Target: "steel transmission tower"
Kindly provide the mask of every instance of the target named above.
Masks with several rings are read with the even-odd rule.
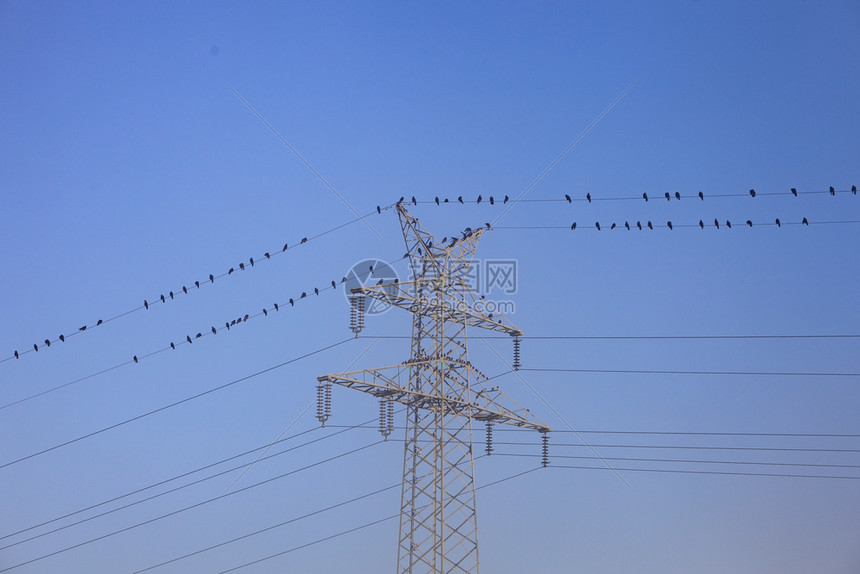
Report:
[[[543,465],[547,464],[547,434],[551,429],[503,394],[468,360],[467,328],[480,328],[513,336],[515,370],[519,365],[519,337],[523,333],[505,319],[482,313],[479,296],[471,289],[466,276],[484,228],[466,232],[446,245],[439,244],[399,202],[396,206],[414,276],[408,281],[395,281],[352,289],[352,328],[357,337],[363,326],[364,299],[369,298],[404,309],[413,315],[410,359],[398,365],[318,376],[318,416],[323,425],[330,415],[332,383],[366,392],[380,399],[380,430],[386,438],[393,429],[394,401],[406,406],[405,440],[397,574],[450,573],[475,573],[479,572],[472,421],[484,423],[487,429],[487,455],[492,451],[492,424],[504,424],[540,431],[543,443]]]

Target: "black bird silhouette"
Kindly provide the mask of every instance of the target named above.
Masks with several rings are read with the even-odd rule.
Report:
[[[648,199],[647,193],[643,193],[642,196],[643,198],[647,203]]]
[[[234,268],[231,267],[228,272],[228,275],[230,275],[234,272]]]
[[[274,303],[274,309],[277,311],[279,311],[279,307],[278,303]]]
[[[80,326],[79,331],[85,331],[87,328],[87,326],[85,325],[81,327]]]
[[[315,294],[318,295],[319,293],[319,289],[315,287],[314,290]]]
[[[754,198],[756,195],[756,193],[754,189],[751,189],[749,190],[750,196]]]
[[[664,194],[666,199],[668,200],[666,201],[670,201],[671,197],[669,193],[667,192]]]
[[[717,230],[718,228],[719,230],[719,222],[715,217],[714,224]]]
[[[831,186],[830,185],[829,190],[831,196],[835,196],[835,190],[833,186]]]
[[[376,209],[379,215],[380,213],[381,215],[381,208],[378,204],[376,208]]]
[[[505,195],[503,202],[503,204],[506,204],[509,200],[509,199],[508,195]]]
[[[232,326],[235,326],[237,322],[237,320],[235,319],[230,322],[231,327]]]
[[[200,282],[199,281],[195,281],[195,286],[199,289],[200,286]]]
[[[140,362],[138,360],[138,358],[135,354],[133,357],[133,361],[136,363]]]
[[[148,302],[147,300],[144,300],[144,306],[146,310],[147,308],[147,311],[149,307]]]
[[[62,342],[66,341],[65,340],[65,338],[63,334],[60,334],[59,336],[59,340]]]
[[[33,347],[36,352],[38,352],[39,349],[37,344],[34,344]]]
[[[731,223],[728,219],[726,222],[726,226],[729,228],[731,228]]]
[[[777,219],[776,217],[775,222],[778,227],[781,227],[781,223],[778,217]]]
[[[344,276],[343,278],[342,276],[341,283],[345,283],[347,280],[348,279]]]
[[[699,225],[702,230],[704,228],[704,224],[702,220],[699,220]]]
[[[182,289],[185,295],[186,294],[188,293],[186,286],[183,286]]]
[[[747,220],[746,222],[749,227],[752,227],[753,225],[752,221],[751,220]]]
[[[230,322],[225,322],[225,326],[228,331],[229,331],[231,326]]]
[[[446,198],[442,201],[445,203],[449,203],[449,199],[447,198]]]
[[[613,222],[611,225],[610,229],[612,230],[616,228],[616,224]]]
[[[493,205],[494,205],[495,202],[493,196],[490,196],[489,199],[490,204]]]
[[[172,301],[174,298],[174,294],[171,290],[169,293],[169,295]]]
[[[245,269],[244,263],[240,263],[239,265],[240,269],[244,271]]]
[[[171,349],[174,349],[175,351],[175,345],[172,341],[170,344]]]
[[[413,205],[417,205],[417,201],[415,196],[412,196],[412,201]]]
[[[300,244],[303,244],[307,242],[309,238],[305,237],[300,241]]]
[[[265,252],[264,255],[264,256],[266,259],[270,259],[271,256],[269,252]]]
[[[440,201],[438,196],[435,197],[435,203],[438,205],[436,206],[440,205]]]
[[[458,196],[458,202],[462,204],[464,203],[462,196]]]
[[[808,225],[808,221],[806,217],[803,217],[802,222],[803,225]]]
[[[202,337],[202,333],[198,332],[196,336],[194,337],[196,338],[200,338]]]
[[[294,306],[294,301],[291,297],[289,300],[290,305],[293,306]]]
[[[162,293],[160,296],[160,298],[163,304],[166,300],[165,297]]]
[[[267,316],[268,314],[267,309],[264,307],[262,311],[263,311],[264,316]]]
[[[288,243],[285,243],[282,249],[282,252],[285,252],[288,248]]]
[[[586,198],[589,203],[591,203],[592,199],[590,193],[590,192],[586,194]]]
[[[397,203],[399,204],[403,203],[403,202],[405,198],[406,197],[401,196]]]
[[[305,298],[307,296],[306,292],[302,292],[301,296],[299,297],[301,298]]]
[[[491,229],[491,225],[488,221],[487,223],[486,221],[485,226],[487,230]],[[432,242],[431,245],[429,246],[432,246]]]
[[[678,200],[682,199],[681,198],[681,196],[679,192],[675,192],[675,198]]]
[[[15,358],[17,359],[19,358],[19,354],[17,350],[15,350],[14,353]]]
[[[852,186],[851,190],[852,194],[856,195],[857,194],[857,190],[856,185],[852,185]]]
[[[212,335],[217,334],[217,331],[215,327],[213,325],[211,328]]]
[[[45,339],[45,341],[44,342],[47,347],[50,347],[51,343],[49,339]]]
[[[642,226],[641,221],[637,221],[636,225],[639,230],[642,230]]]
[[[565,194],[565,196],[564,196],[568,203],[572,203],[572,200],[569,194]]]
[[[243,321],[247,321],[249,319],[249,315],[248,314],[244,315],[243,320]]]
[[[796,189],[797,188],[791,188],[791,192],[796,198],[798,194],[798,193]]]
[[[630,230],[630,227],[629,222],[625,221],[625,225],[624,223],[626,229],[629,230]]]
[[[476,204],[480,204],[482,200],[482,196],[480,194],[477,198]]]
[[[103,320],[99,319],[96,324],[98,326],[102,324],[103,322]]]
[[[188,334],[186,337],[187,342],[190,344],[192,343],[192,340],[190,336]]]
[[[369,267],[369,270],[372,274],[373,270],[373,266],[371,264]]]
[[[703,192],[699,190],[698,195],[701,201],[702,199],[703,201],[704,197]]]
[[[601,228],[599,222],[596,222],[595,225],[598,231],[600,231]]]
[[[384,279],[380,279],[377,283],[376,285],[380,285],[384,283]]]
[[[334,290],[336,287],[336,283],[333,279],[331,282],[331,285]]]
[[[575,230],[577,225],[576,222],[573,222],[571,226],[571,230]]]
[[[211,274],[209,275],[210,283],[214,283],[214,276]]]
[[[653,230],[653,226],[650,220],[647,223],[648,228],[652,230]]]
[[[254,265],[254,260],[252,256],[249,260],[250,265],[253,267]]]
[[[671,230],[673,230],[673,225],[671,221],[668,221],[667,223],[667,227]]]

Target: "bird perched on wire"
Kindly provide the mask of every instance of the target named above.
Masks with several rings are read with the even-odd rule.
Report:
[[[678,200],[682,199],[681,198],[681,196],[679,192],[675,192],[675,198]]]
[[[381,214],[381,208],[378,204],[376,207],[376,209],[378,214]]]
[[[505,195],[503,202],[503,204],[506,204],[509,200],[509,196],[507,195]]]
[[[479,193],[479,196],[477,198],[476,204],[480,204],[482,200],[482,197]]]
[[[244,263],[240,263],[239,266],[241,268],[239,269],[244,271],[245,270],[245,266]]]
[[[164,303],[166,302],[165,296],[162,293],[160,296],[160,298],[163,304]]]
[[[797,188],[791,188],[791,192],[796,198],[798,194],[798,193],[796,189]]]
[[[646,201],[647,203],[648,199],[647,193],[645,193],[643,192],[642,196],[645,201]]]
[[[489,203],[492,205],[494,205],[495,201],[492,195],[491,197],[490,195],[489,199]]]
[[[458,196],[458,198],[457,198],[459,203],[463,204],[464,202],[462,196]]]
[[[641,222],[642,221],[637,221],[637,223],[636,224],[638,229],[641,230],[643,229]]]
[[[624,223],[626,229],[629,230],[630,230],[630,226],[629,222],[625,221],[625,225]]]
[[[669,193],[667,191],[664,195],[668,202],[669,201],[671,200],[671,197]]]
[[[726,224],[727,228],[731,228],[732,226],[731,227],[731,223],[728,219],[726,222]]]
[[[601,228],[599,222],[596,222],[595,225],[598,231],[600,231]]]
[[[673,225],[671,221],[667,221],[667,227],[671,230],[673,230]]]
[[[756,193],[754,189],[750,189],[749,192],[750,196],[754,198],[756,197]]]
[[[808,227],[808,221],[806,217],[803,217],[802,222],[803,225],[807,225]]]
[[[781,227],[781,223],[779,218],[776,218],[775,220],[775,224],[779,227]]]
[[[589,191],[589,193],[586,194],[586,198],[589,204],[590,203],[592,202],[592,198]]]
[[[147,300],[144,300],[144,306],[147,311],[149,309],[149,305]]]
[[[412,196],[411,200],[412,200],[413,205],[416,205],[417,207],[417,201],[415,196]]]
[[[295,299],[291,298],[289,300],[290,305],[293,306],[294,306],[294,300]]]
[[[704,196],[702,191],[700,191],[699,190],[698,195],[700,199],[700,200],[704,200]]]
[[[186,294],[188,293],[186,286],[183,286],[182,289],[185,295]]]
[[[192,340],[190,336],[188,334],[186,337],[187,342],[190,344],[192,343]]]
[[[751,226],[752,228],[753,224],[751,220],[747,220],[746,223],[750,228]]]
[[[649,220],[647,223],[648,228],[652,230],[653,230],[653,226],[651,221]]]
[[[717,230],[718,228],[719,230],[719,222],[715,217],[714,224]]]
[[[139,363],[138,357],[135,355],[134,354],[133,359],[134,363]]]
[[[829,188],[829,192],[831,196],[835,196],[835,190],[833,186],[830,186]]]
[[[228,271],[228,275],[230,275],[234,272],[234,268],[232,266]]]
[[[303,244],[307,242],[309,238],[305,237],[300,241],[300,244]]]
[[[704,229],[704,224],[702,220],[699,220],[699,225],[701,229]]]
[[[436,196],[435,199],[434,199],[437,206],[440,205],[440,201],[438,196]]]
[[[63,334],[60,334],[59,336],[59,340],[62,342],[66,341],[65,340],[65,338]]]
[[[279,311],[279,307],[278,303],[274,303],[274,309],[277,311]]]
[[[319,290],[316,286],[314,289],[315,294],[317,295],[319,294]]]
[[[34,351],[38,352],[39,348],[37,344],[35,344],[33,345]]]
[[[564,196],[568,203],[572,203],[572,200],[569,194],[565,194],[565,196]]]
[[[573,230],[575,230],[577,226],[577,223],[575,222],[573,222],[570,229]]]
[[[50,347],[51,343],[49,339],[45,339],[44,342],[45,346]]]
[[[209,275],[210,283],[214,283],[214,275],[212,274]]]

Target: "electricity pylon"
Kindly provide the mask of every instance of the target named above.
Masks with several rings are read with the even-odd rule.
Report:
[[[519,337],[523,333],[504,318],[483,314],[480,297],[470,288],[467,276],[478,243],[486,229],[467,230],[447,245],[439,244],[399,202],[396,206],[412,269],[412,279],[402,282],[396,281],[351,289],[352,327],[357,336],[362,327],[365,296],[409,311],[413,316],[410,359],[401,364],[318,377],[318,416],[323,425],[330,415],[331,385],[336,384],[368,393],[380,398],[380,430],[386,438],[393,429],[393,402],[401,403],[407,407],[397,574],[475,573],[479,572],[472,421],[480,421],[487,425],[487,454],[492,450],[492,424],[504,424],[540,431],[543,443],[543,465],[547,464],[547,433],[552,430],[506,396],[469,362],[466,336],[468,327],[510,334],[514,341],[514,369],[519,368]]]

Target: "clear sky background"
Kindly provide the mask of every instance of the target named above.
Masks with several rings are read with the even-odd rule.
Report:
[[[396,4],[308,3],[77,3],[0,1],[0,261],[3,303],[0,362],[0,572],[130,573],[398,484],[402,474],[401,430],[381,445],[374,429],[339,430],[376,419],[377,405],[370,397],[336,387],[330,427],[319,430],[313,405],[317,375],[402,362],[409,354],[408,337],[411,317],[397,309],[369,319],[361,337],[322,351],[351,337],[344,293],[329,288],[358,261],[379,257],[405,276],[402,239],[394,209],[375,212],[403,196],[420,202],[408,208],[440,238],[496,219],[504,207],[487,199],[519,196],[621,93],[631,88],[574,147],[483,238],[477,256],[519,262],[513,322],[524,331],[521,378],[509,373],[511,342],[470,336],[471,361],[552,428],[550,466],[478,491],[480,555],[484,573],[860,572],[860,301],[860,198],[849,190],[860,183],[860,49],[857,41],[860,7],[856,2],[502,3]],[[149,571],[218,573],[397,514],[398,487]],[[395,569],[398,521],[390,520],[238,570],[242,572],[387,572]],[[495,454],[475,462],[478,486],[540,467],[539,436],[498,431]],[[265,445],[283,436],[266,456],[321,439],[295,450],[79,524],[70,524],[254,461],[261,450],[85,512],[79,511]],[[231,86],[384,238],[380,239],[233,93]],[[69,444],[57,446],[256,373],[235,384]],[[225,498],[140,526],[136,525],[227,494]],[[222,325],[247,313],[250,319],[226,331]],[[483,428],[476,427],[476,452],[483,452]],[[265,480],[334,459],[241,492]]]

